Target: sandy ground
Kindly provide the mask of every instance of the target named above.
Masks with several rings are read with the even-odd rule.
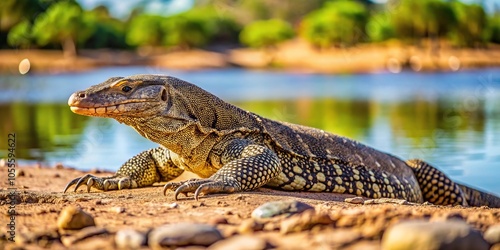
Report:
[[[396,73],[406,69],[417,71],[452,71],[483,67],[500,67],[500,45],[491,44],[487,48],[468,48],[458,49],[442,44],[438,50],[425,43],[419,46],[412,46],[395,41],[388,42],[381,44],[364,44],[354,47],[342,48],[316,49],[299,39],[282,43],[273,49],[251,49],[245,48],[221,50],[217,52],[202,50],[176,51],[169,51],[162,49],[141,49],[136,52],[132,51],[119,51],[102,49],[98,50],[81,50],[78,57],[70,58],[64,57],[62,51],[32,50],[0,50],[0,72],[7,72],[13,74],[18,74],[24,66],[20,66],[20,62],[24,59],[29,59],[30,72],[42,72],[55,73],[81,71],[106,66],[147,65],[154,67],[189,70],[213,68],[240,67],[244,68],[284,70],[308,73],[362,73],[388,71]]]
[[[165,197],[162,193],[162,185],[148,188],[103,192],[93,190],[90,194],[83,191],[62,193],[65,186],[69,181],[86,173],[61,166],[43,168],[35,166],[17,167],[18,175],[15,179],[16,197],[20,202],[15,206],[16,244],[6,240],[7,234],[5,225],[8,221],[8,196],[7,167],[0,167],[1,186],[0,201],[1,228],[0,233],[0,248],[13,249],[20,246],[29,249],[35,249],[39,247],[64,248],[60,240],[30,242],[25,235],[35,232],[44,233],[57,231],[56,222],[60,212],[66,206],[77,205],[94,217],[97,226],[106,228],[110,234],[81,241],[70,247],[79,249],[95,248],[114,249],[114,235],[118,230],[131,228],[144,232],[164,224],[179,222],[198,222],[216,225],[223,233],[225,237],[241,234],[254,236],[266,240],[270,245],[279,249],[380,249],[380,239],[387,227],[402,220],[411,219],[428,219],[438,221],[453,219],[462,219],[483,233],[490,225],[500,224],[500,209],[484,208],[445,207],[428,205],[406,205],[388,204],[362,205],[343,202],[344,199],[353,196],[325,193],[285,192],[262,188],[252,192],[227,195],[211,195],[196,201],[190,197],[174,200],[173,194],[170,190]],[[251,211],[266,202],[278,200],[297,200],[313,205],[318,213],[326,214],[332,221],[329,225],[306,227],[295,232],[283,231],[285,218],[279,218],[260,227],[251,217]],[[94,171],[96,176],[107,176],[112,173],[102,173]]]

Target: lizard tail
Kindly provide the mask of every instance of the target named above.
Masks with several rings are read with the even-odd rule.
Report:
[[[470,207],[471,206],[487,206],[493,208],[500,208],[500,198],[494,195],[457,183],[457,184],[460,188],[466,200]]]

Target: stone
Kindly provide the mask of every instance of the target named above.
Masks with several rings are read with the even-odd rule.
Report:
[[[484,239],[488,242],[493,245],[495,244],[499,244],[500,242],[500,224],[496,224],[491,226],[485,231],[484,235]]]
[[[68,206],[63,209],[60,214],[57,221],[57,225],[59,229],[63,229],[76,230],[91,226],[95,226],[94,218],[89,214],[84,211],[78,207],[74,206]]]
[[[201,246],[208,246],[224,238],[223,237],[219,230],[212,226],[206,224],[190,223],[178,223],[176,224],[167,224],[154,229],[150,233],[148,239],[149,246],[153,249],[162,249],[168,247],[176,247],[196,245]]]
[[[366,199],[362,197],[355,197],[351,198],[347,198],[343,201],[345,202],[353,204],[363,204]]]
[[[308,204],[294,200],[290,201],[278,201],[268,202],[260,206],[253,211],[251,215],[252,218],[260,219],[263,218],[269,218],[284,214],[290,215],[303,212],[307,210],[314,210],[314,207]]]
[[[435,250],[465,250],[469,249],[482,250],[489,250],[489,244],[483,238],[479,232],[475,230],[466,223],[462,221],[456,220],[437,222],[432,222],[420,220],[402,222],[391,227],[385,232],[382,238],[381,249],[386,250],[420,249]]]
[[[118,231],[115,236],[115,243],[118,248],[123,249],[138,249],[146,245],[146,235],[133,229],[123,229],[119,231]]]
[[[224,240],[219,241],[214,244],[207,249],[212,250],[231,250],[235,249],[248,250],[261,250],[266,249],[272,247],[263,239],[255,236],[243,235],[237,235]]]

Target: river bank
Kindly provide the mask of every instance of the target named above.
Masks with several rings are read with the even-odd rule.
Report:
[[[405,69],[417,71],[450,71],[486,67],[500,67],[500,45],[491,45],[487,48],[475,48],[457,49],[446,45],[432,46],[424,44],[420,46],[410,46],[397,42],[389,42],[382,44],[369,44],[346,48],[317,49],[300,40],[293,40],[282,44],[273,49],[251,49],[247,48],[207,50],[169,51],[158,49],[143,49],[136,51],[95,50],[82,50],[77,57],[69,58],[65,57],[61,51],[38,50],[0,50],[0,72],[19,75],[20,67],[26,68],[26,64],[20,66],[21,61],[29,59],[29,72],[59,73],[89,70],[100,67],[113,66],[145,65],[153,67],[188,70],[194,70],[212,68],[243,67],[241,68],[282,70],[309,73],[345,74],[354,73],[368,73],[386,71],[397,73]]]

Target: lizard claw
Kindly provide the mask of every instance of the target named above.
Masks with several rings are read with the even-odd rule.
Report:
[[[112,190],[119,190],[129,188],[137,188],[137,183],[128,177],[122,177],[120,178],[116,176],[106,177],[97,177],[90,174],[87,174],[83,176],[74,179],[68,183],[63,192],[65,193],[71,186],[75,185],[74,192],[76,192],[80,186],[85,185],[87,186],[87,192],[90,192],[91,188],[95,188],[99,190],[107,191]]]
[[[194,192],[194,199],[199,200],[200,194],[221,193],[221,192],[226,193],[233,193],[237,189],[228,185],[221,181],[216,181],[209,179],[191,179],[191,180],[180,182],[167,183],[164,187],[164,195],[166,195],[166,190],[175,190],[175,195],[174,193],[175,200],[178,200],[178,195],[183,194],[187,197],[188,193]]]

